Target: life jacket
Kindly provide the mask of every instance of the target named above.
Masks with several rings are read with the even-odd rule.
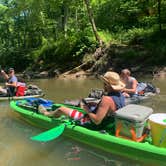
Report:
[[[125,106],[125,98],[122,94],[121,92],[112,92],[108,93],[108,97],[109,95],[113,100],[116,106],[116,109],[119,109]]]

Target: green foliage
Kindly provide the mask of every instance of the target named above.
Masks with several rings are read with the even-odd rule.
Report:
[[[139,1],[131,0],[125,1],[127,0],[115,0],[117,1],[111,0],[106,1],[100,6],[95,5],[99,8],[96,12],[96,20],[97,26],[101,28],[102,29],[108,30],[114,33],[118,33],[125,30],[130,29],[134,27],[139,28],[147,28],[159,23],[159,19],[158,17],[159,13],[158,8],[158,1],[151,1],[143,0]],[[160,21],[164,24],[166,23],[165,21],[161,21],[165,18],[165,1],[161,0],[161,6],[160,10],[161,12],[161,16]]]
[[[120,33],[116,34],[113,35],[115,39],[122,42],[120,43],[126,43],[124,44],[133,43],[132,40],[133,42],[134,38],[136,38],[140,37],[144,38],[144,36],[150,33],[150,35],[153,31],[152,27],[151,29],[149,28],[150,29],[136,28],[132,28],[134,29],[130,29],[127,31],[121,31]]]
[[[44,45],[43,46],[43,47],[36,51],[34,55],[38,55],[38,61],[42,60],[43,62],[43,68],[48,69],[54,66],[56,61],[57,68],[58,67],[59,67],[63,69],[73,67],[73,65],[80,64],[84,54],[91,51],[96,47],[95,43],[91,41],[87,38],[85,37],[81,38],[77,36],[73,36],[65,39],[61,38],[56,42],[55,43],[48,41],[50,42]]]
[[[1,0],[0,9],[0,56],[1,60],[0,64],[4,66],[15,66],[18,70],[23,71],[27,66],[49,69],[53,67],[70,68],[81,63],[83,56],[86,54],[95,52],[97,45],[88,16],[87,10],[83,0],[76,0],[67,1],[69,0]],[[133,45],[138,44],[148,49],[151,56],[149,59],[148,63],[154,62],[158,64],[162,63],[166,49],[164,36],[166,27],[166,1],[164,0],[159,1],[155,0],[152,1],[142,0],[137,1],[133,0],[90,0],[99,36],[106,44],[111,43]],[[133,49],[129,49],[121,58],[128,59],[132,57],[136,58],[138,56]],[[158,58],[156,59],[154,54],[159,54]],[[145,56],[141,51],[139,56]],[[155,44],[151,42],[155,40]]]
[[[111,34],[108,30],[104,31],[105,30],[101,31],[103,30],[99,31],[99,34],[102,39],[105,43],[110,43],[113,39]]]
[[[28,50],[15,50],[14,46],[7,49],[8,50],[3,49],[0,53],[0,57],[1,61],[0,63],[3,67],[4,69],[8,69],[9,67],[13,67],[17,70],[15,71],[21,71],[25,70],[28,66],[29,62],[30,64],[30,59],[27,57],[25,55],[27,51]]]
[[[158,32],[160,31],[152,31],[152,29],[148,31],[135,29],[132,31],[130,33],[130,41],[129,45],[126,45],[125,49],[121,49],[117,52],[116,53],[118,57],[122,59],[121,63],[123,64],[124,63],[130,66],[131,65],[136,63],[139,65],[160,65],[166,65],[165,59],[166,49],[166,41],[165,39],[166,35],[166,31]]]
[[[0,4],[0,15],[4,14],[4,12],[9,8],[5,6],[1,4]]]

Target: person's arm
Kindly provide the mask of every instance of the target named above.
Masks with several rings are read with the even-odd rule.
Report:
[[[1,73],[4,78],[4,79],[8,80],[9,78],[9,77],[5,72],[4,70],[1,70]]]
[[[115,101],[111,100],[113,99],[107,96],[104,96],[102,99],[102,100],[98,107],[96,114],[94,113],[89,112],[87,113],[92,121],[97,125],[100,124],[108,112],[110,110],[115,111],[116,109],[114,102]]]
[[[17,87],[17,77],[13,76],[14,77],[10,78],[9,82],[6,83],[6,86],[15,87]]]
[[[17,82],[12,82],[14,83],[6,83],[6,86],[17,87]]]
[[[133,80],[132,88],[130,89],[125,88],[124,87],[123,92],[130,93],[136,93],[137,83],[138,85],[138,83],[136,79]]]

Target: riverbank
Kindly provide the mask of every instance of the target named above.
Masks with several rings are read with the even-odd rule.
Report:
[[[31,79],[31,78],[35,79],[46,78],[50,78],[67,79],[79,79],[92,78],[96,78],[105,73],[92,72],[91,69],[85,70],[82,69],[78,67],[77,67],[73,69],[63,73],[55,73],[55,75],[51,76],[49,76],[49,72],[47,71],[38,72],[34,73],[31,73],[31,75],[25,74],[27,75],[20,73],[22,74],[17,74],[18,77],[23,77],[27,79]],[[146,67],[142,68],[136,67],[130,68],[132,74],[138,77],[144,77],[148,76],[153,78],[154,79],[165,79],[166,77],[166,67],[160,67],[152,66],[150,67]],[[111,70],[115,71],[120,73],[119,69],[107,68],[106,71]]]
[[[95,77],[104,73],[109,70],[112,70],[120,73],[121,70],[125,68],[129,68],[133,75],[142,77],[148,75],[155,78],[165,78],[166,74],[165,53],[166,53],[165,48],[163,45],[164,40],[160,38],[156,44],[151,42],[151,37],[147,38],[139,39],[133,41],[127,44],[120,44],[110,43],[97,48],[93,53],[89,53],[85,52],[83,58],[82,56],[81,62],[77,62],[73,67],[69,65],[69,61],[64,62],[60,67],[56,67],[56,61],[52,68],[45,68],[45,65],[36,64],[29,71],[25,71],[23,75],[24,77],[33,78],[47,78],[51,77],[67,79],[82,78],[91,77]],[[69,67],[65,67],[67,63]]]
[[[85,54],[84,58],[82,60],[82,64],[68,71],[63,72],[56,75],[58,78],[63,79],[71,79],[80,78],[93,77],[97,77],[100,75],[104,74],[106,71],[111,70],[115,71],[119,73],[122,69],[127,68],[131,69],[132,75],[136,76],[141,77],[149,76],[153,78],[166,78],[166,65],[162,65],[166,62],[164,60],[164,63],[160,65],[160,64],[153,63],[154,60],[152,51],[147,48],[143,47],[143,45],[139,44],[125,45],[109,44],[109,45],[102,47],[97,48],[95,52],[92,54]]]

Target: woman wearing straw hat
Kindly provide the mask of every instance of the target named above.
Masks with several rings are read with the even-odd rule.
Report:
[[[93,122],[96,126],[97,125],[101,124],[102,121],[108,117],[114,112],[125,105],[124,97],[121,93],[121,90],[123,90],[125,86],[125,84],[120,81],[120,75],[115,72],[108,71],[110,72],[106,72],[104,76],[101,76],[101,80],[103,81],[104,85],[104,89],[107,93],[108,95],[102,97],[101,101],[98,106],[95,113],[90,111],[90,110],[87,105],[86,105],[82,103],[81,106],[86,112],[88,114],[84,115],[83,113],[77,111],[70,108],[65,107],[61,107],[54,111],[49,112],[41,105],[39,105],[39,112],[42,113],[47,116],[54,116],[56,117],[62,114],[66,115],[77,121],[78,120],[79,120],[81,125],[85,125],[84,124]]]

